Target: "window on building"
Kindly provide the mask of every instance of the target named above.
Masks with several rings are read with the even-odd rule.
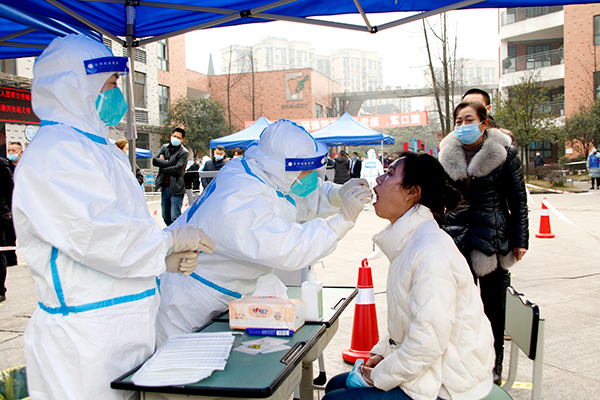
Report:
[[[529,45],[526,47],[527,61],[527,69],[532,69],[544,67],[551,65],[551,56],[549,52],[551,48],[550,44],[545,44],[541,45]]]
[[[135,71],[134,74],[134,87],[135,107],[146,108],[146,75],[147,74]]]
[[[168,71],[168,44],[167,39],[164,39],[157,42],[157,52],[158,64],[158,68],[165,71]]]
[[[145,50],[141,48],[134,48],[134,62],[138,62],[143,64],[147,64],[147,55]],[[123,54],[124,58],[129,56],[127,47],[123,47]]]
[[[287,65],[287,49],[281,49],[281,63]]]
[[[267,68],[267,70],[270,70],[272,64],[273,54],[273,49],[269,47],[265,48],[265,55],[266,53],[265,61]]]
[[[0,72],[6,73],[8,74],[17,75],[17,72],[16,59],[2,59],[4,60],[0,60]]]
[[[145,132],[141,132],[137,131],[136,147],[138,148],[150,150],[150,145],[149,134]],[[140,159],[141,158],[136,160],[136,164],[142,169],[150,169],[150,164],[151,158]]]
[[[594,84],[594,95],[596,100],[600,100],[600,71],[596,71],[593,76]]]
[[[536,157],[535,153],[539,151],[544,158],[552,158],[552,143],[546,140],[535,142],[529,146],[529,158],[532,159]]]
[[[148,124],[148,112],[143,110],[135,110],[135,122],[141,124]]]
[[[277,48],[275,50],[275,64],[280,64],[280,57],[281,49]]]
[[[163,124],[167,117],[169,110],[169,86],[159,85],[159,124]]]
[[[319,104],[315,104],[316,118],[323,118],[323,106]]]
[[[103,43],[106,47],[112,51],[112,40],[110,38],[104,37],[103,38]]]
[[[328,118],[334,117],[333,116],[333,114],[332,109],[327,107],[326,109],[326,113],[325,117]]]
[[[600,45],[600,15],[596,15],[595,17],[594,15],[594,44],[596,45]]]

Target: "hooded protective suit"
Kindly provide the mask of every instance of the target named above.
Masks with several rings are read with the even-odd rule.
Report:
[[[361,174],[361,178],[365,178],[369,183],[371,188],[377,185],[376,184],[375,179],[379,176],[383,174],[383,166],[380,160],[378,159],[374,150],[370,149],[367,153],[367,159],[362,164]]]
[[[316,190],[305,199],[290,194],[290,189],[302,171],[285,171],[288,160],[319,156],[324,166],[326,150],[321,150],[308,132],[289,121],[281,120],[266,128],[259,142],[248,148],[243,157],[230,160],[193,205],[168,228],[191,224],[202,227],[215,243],[218,251],[210,255],[200,254],[197,271],[188,277],[165,273],[161,279],[161,304],[157,321],[157,336],[160,343],[171,335],[189,331],[202,325],[218,314],[226,310],[230,301],[253,292],[258,278],[277,269],[289,271],[303,268],[334,252],[339,237],[325,219],[314,217],[329,215],[338,212],[338,208],[331,205],[328,199],[329,192],[334,185],[328,182],[320,183],[322,190]],[[295,221],[308,221],[302,224]]]
[[[116,70],[87,75],[83,61],[114,56],[104,45],[80,35],[71,35],[53,41],[35,63],[32,93],[34,111],[43,122],[17,166],[13,210],[19,246],[34,279],[39,305],[27,326],[24,336],[29,394],[32,399],[128,399],[133,393],[110,389],[110,382],[148,358],[155,349],[155,317],[159,302],[156,276],[165,271],[165,255],[172,244],[172,234],[163,231],[148,212],[145,197],[124,154],[107,140],[108,128],[100,119],[95,102],[105,82]]]

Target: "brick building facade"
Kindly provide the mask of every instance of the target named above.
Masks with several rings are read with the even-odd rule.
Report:
[[[600,84],[599,78],[594,79],[594,75],[600,74],[596,70],[600,70],[600,54],[597,54],[600,41],[595,42],[594,24],[595,16],[600,16],[600,4],[564,6],[564,29],[565,85],[565,115],[568,117],[576,111],[581,103],[591,103],[594,99],[594,92]],[[600,92],[596,92],[597,99]]]
[[[342,86],[338,83],[318,72],[309,68],[259,72],[254,74],[254,85],[252,74],[213,75],[209,77],[209,91],[210,97],[221,102],[226,107],[226,115],[230,111],[232,124],[241,129],[244,121],[251,121],[263,116],[273,121],[283,118],[291,119],[318,118],[334,116],[333,93],[342,91]],[[227,92],[229,86],[229,108]],[[188,81],[188,86],[194,84]]]

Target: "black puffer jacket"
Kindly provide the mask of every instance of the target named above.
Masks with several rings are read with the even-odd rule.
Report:
[[[453,134],[448,135],[441,143],[439,160],[446,171],[450,184],[462,194],[463,199],[455,211],[445,213],[444,230],[452,237],[463,254],[469,254],[475,249],[489,256],[495,254],[506,255],[515,247],[528,248],[528,228],[527,199],[523,174],[516,150],[508,136],[496,129],[490,129],[482,147],[473,158],[467,167],[464,151],[461,144]]]

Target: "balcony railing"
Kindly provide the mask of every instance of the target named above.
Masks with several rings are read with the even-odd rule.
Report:
[[[563,10],[563,6],[547,6],[545,7],[538,7],[516,8],[511,8],[501,14],[501,25],[504,26],[510,24],[545,15]]]
[[[502,65],[503,69],[503,74],[519,71],[535,69],[545,67],[562,64],[564,63],[563,49],[559,49],[550,51],[535,53],[524,56],[503,59]]]

